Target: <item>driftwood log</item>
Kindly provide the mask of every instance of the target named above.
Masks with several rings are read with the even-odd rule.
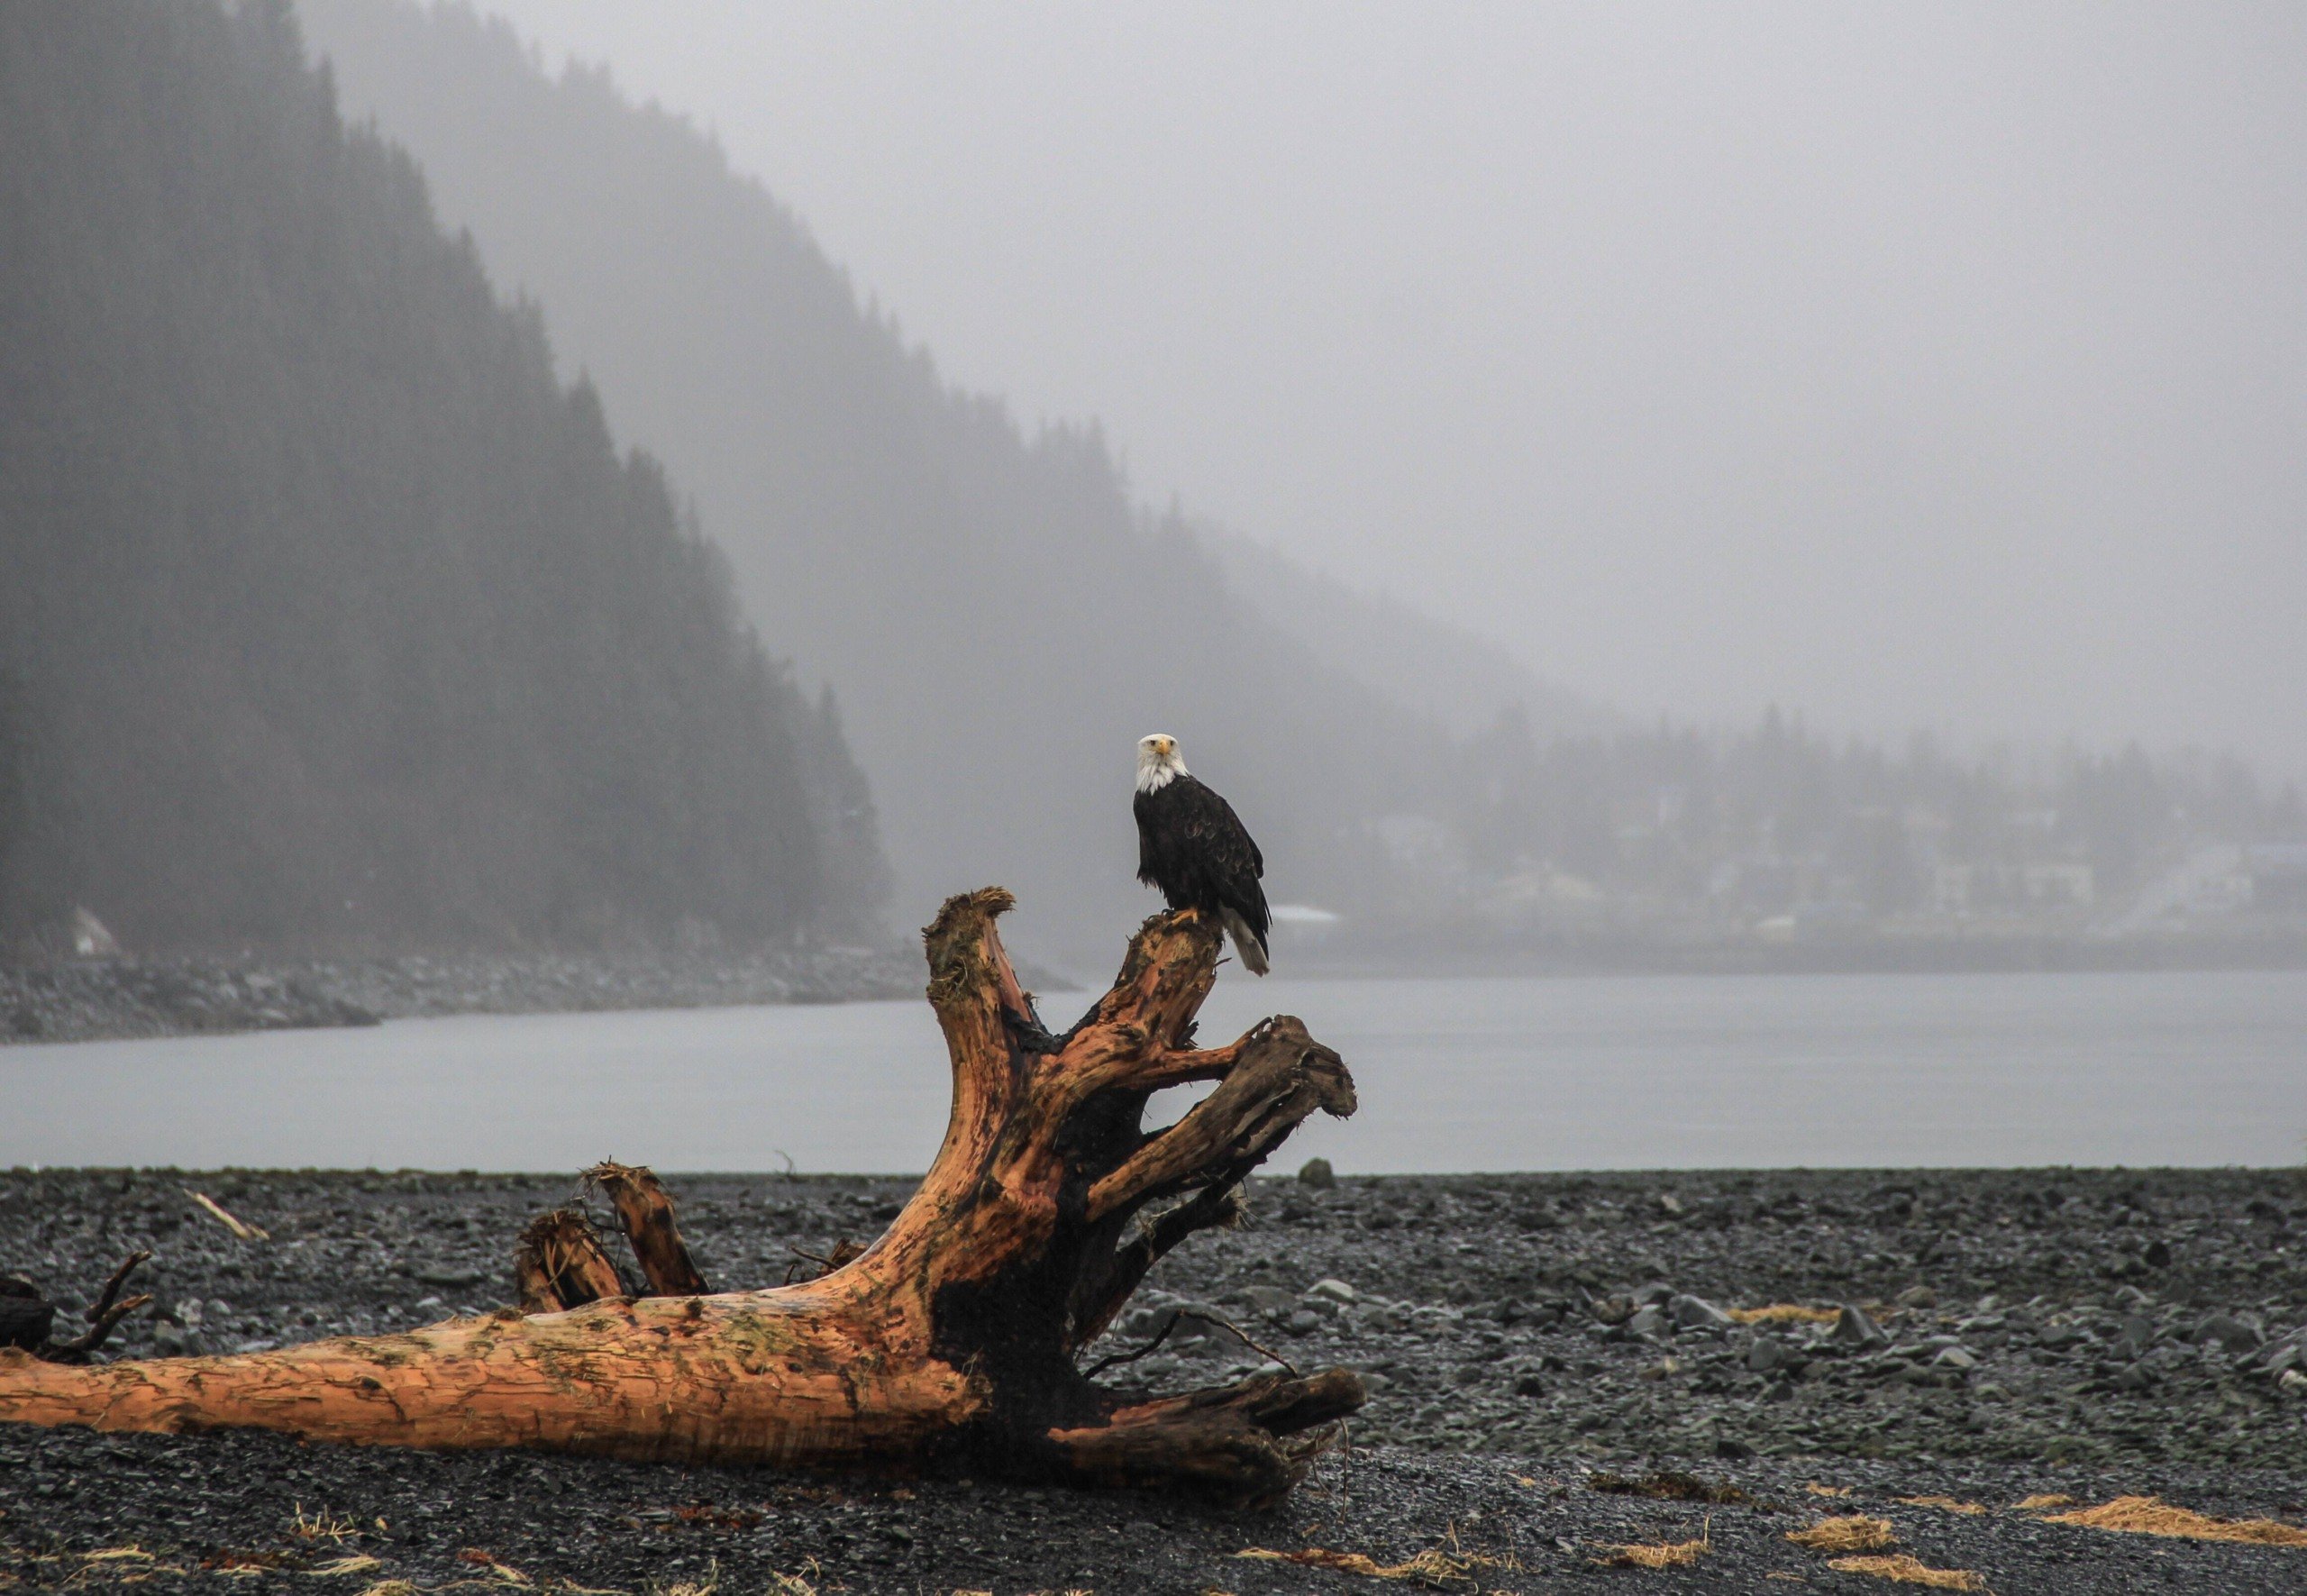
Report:
[[[1221,934],[1189,910],[1155,917],[1135,935],[1115,985],[1070,1033],[1051,1035],[1023,992],[996,930],[1010,895],[994,888],[949,899],[926,934],[932,1002],[950,1047],[953,1094],[948,1129],[929,1175],[889,1229],[860,1254],[815,1279],[783,1287],[711,1295],[680,1241],[670,1201],[648,1172],[606,1164],[591,1173],[634,1247],[650,1293],[629,1297],[589,1227],[574,1214],[547,1215],[524,1235],[515,1262],[523,1308],[388,1336],[339,1338],[261,1354],[66,1366],[19,1350],[0,1350],[0,1420],[154,1432],[254,1426],[332,1441],[433,1447],[543,1447],[649,1460],[944,1470],[1090,1482],[1192,1486],[1253,1501],[1284,1493],[1365,1393],[1351,1372],[1256,1375],[1232,1386],[1164,1396],[1096,1381],[1078,1363],[1161,1256],[1197,1231],[1233,1220],[1243,1180],[1311,1112],[1352,1113],[1354,1089],[1338,1056],[1283,1016],[1215,1049],[1193,1046],[1193,1017],[1214,981]],[[1165,1087],[1215,1081],[1216,1090],[1166,1129],[1141,1127],[1148,1097]]]

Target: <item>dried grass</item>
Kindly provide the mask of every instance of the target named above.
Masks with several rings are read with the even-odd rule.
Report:
[[[1983,1577],[1974,1571],[1932,1568],[1904,1554],[1890,1555],[1858,1555],[1833,1558],[1827,1566],[1838,1572],[1865,1574],[1892,1582],[1962,1591],[1983,1591],[1988,1589]]]
[[[391,1579],[374,1583],[360,1592],[358,1596],[417,1596],[416,1587],[410,1582],[405,1579]]]
[[[227,1550],[213,1554],[202,1561],[200,1566],[205,1571],[222,1577],[237,1579],[259,1578],[284,1567],[283,1554],[269,1552],[242,1552]]]
[[[1965,1501],[1942,1495],[1926,1495],[1896,1499],[1905,1505],[1931,1508],[1960,1515],[1974,1516],[1984,1514],[1988,1509],[1981,1504]]]
[[[1317,1548],[1286,1552],[1252,1546],[1236,1554],[1238,1558],[1287,1563],[1301,1566],[1320,1567],[1384,1580],[1411,1582],[1437,1587],[1457,1582],[1476,1582],[1476,1568],[1498,1566],[1495,1560],[1473,1554],[1451,1554],[1431,1549],[1398,1564],[1381,1564],[1366,1555]]]
[[[1710,1549],[1710,1536],[1703,1536],[1699,1539],[1676,1543],[1608,1544],[1597,1548],[1605,1555],[1589,1560],[1598,1566],[1637,1567],[1655,1571],[1693,1564]]]
[[[2019,1510],[2044,1510],[2074,1506],[2075,1499],[2071,1496],[2060,1493],[2040,1493],[2028,1496],[2016,1505]]]
[[[2126,1496],[2095,1507],[2050,1515],[2042,1521],[2074,1525],[2115,1532],[2198,1540],[2284,1546],[2307,1546],[2307,1529],[2268,1518],[2233,1520],[2217,1518],[2168,1504],[2155,1497]]]
[[[1728,1309],[1728,1317],[1741,1325],[1771,1324],[1832,1324],[1839,1318],[1839,1309],[1790,1303],[1776,1303],[1756,1307]]]
[[[1750,1504],[1754,1499],[1739,1488],[1716,1483],[1682,1471],[1658,1471],[1637,1478],[1600,1472],[1589,1477],[1588,1487],[1601,1493],[1636,1496],[1652,1500],[1695,1501],[1716,1505]]]
[[[1815,1482],[1806,1482],[1805,1489],[1809,1493],[1824,1498],[1847,1498],[1852,1494],[1852,1488],[1845,1486],[1832,1486]]]
[[[378,1558],[363,1555],[357,1555],[336,1559],[315,1566],[307,1572],[315,1576],[339,1577],[374,1572],[384,1565]]]
[[[1897,1543],[1892,1524],[1886,1520],[1864,1515],[1848,1515],[1826,1518],[1801,1530],[1788,1532],[1786,1540],[1814,1552],[1837,1554],[1876,1552]]]
[[[325,1540],[339,1545],[360,1532],[350,1516],[331,1514],[324,1511],[308,1517],[299,1503],[295,1504],[290,1533],[296,1538],[308,1541]]]
[[[521,1570],[498,1560],[492,1555],[479,1548],[467,1547],[459,1552],[457,1560],[485,1569],[507,1584],[526,1585],[532,1582]],[[678,1596],[685,1590],[689,1590],[689,1596],[707,1596],[714,1587],[711,1582],[717,1578],[717,1564],[708,1576],[708,1582],[694,1589],[677,1585],[668,1596]]]

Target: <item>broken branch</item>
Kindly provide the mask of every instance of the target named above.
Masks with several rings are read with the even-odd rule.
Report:
[[[672,1204],[654,1173],[644,1166],[625,1166],[606,1160],[585,1172],[585,1183],[608,1196],[653,1296],[704,1295],[709,1289],[679,1234]]]

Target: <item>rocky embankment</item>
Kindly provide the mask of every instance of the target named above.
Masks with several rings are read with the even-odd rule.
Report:
[[[826,946],[715,954],[423,956],[251,965],[217,961],[114,958],[0,969],[0,1044],[375,1024],[388,1018],[467,1013],[519,1013],[842,1001],[918,995],[919,955],[910,950]]]
[[[1258,1181],[1244,1228],[1205,1236],[1164,1263],[1103,1352],[1161,1345],[1107,1378],[1169,1390],[1213,1382],[1272,1358],[1369,1371],[1377,1393],[1352,1436],[1281,1512],[1242,1516],[1175,1501],[920,1482],[816,1481],[526,1456],[435,1456],[299,1446],[266,1436],[137,1438],[0,1429],[0,1587],[100,1583],[132,1571],[211,1590],[233,1568],[311,1571],[359,1557],[360,1582],[521,1578],[620,1590],[916,1591],[1290,1591],[1383,1589],[1346,1558],[1459,1591],[1866,1589],[1892,1564],[1837,1568],[1828,1551],[1786,1538],[1831,1517],[1872,1518],[1841,1555],[1909,1558],[1997,1591],[2307,1590],[2307,1190],[2299,1171],[1682,1173]],[[150,1246],[161,1314],[131,1322],[119,1350],[132,1355],[255,1349],[338,1332],[397,1328],[506,1300],[511,1238],[528,1216],[570,1195],[571,1178],[18,1172],[0,1177],[0,1272],[86,1293],[130,1246]],[[698,1260],[716,1285],[773,1283],[797,1261],[876,1234],[912,1188],[907,1181],[688,1176],[671,1180]],[[202,1190],[271,1238],[239,1241],[188,1200]],[[2158,1497],[2206,1518],[2137,1507],[2063,1518],[2125,1497]],[[1682,1548],[1660,1569],[1619,1566],[1625,1546]],[[2120,1533],[2130,1521],[2239,1540]]]

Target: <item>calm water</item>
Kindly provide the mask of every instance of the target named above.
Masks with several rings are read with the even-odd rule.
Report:
[[[1345,1055],[1361,1088],[1361,1115],[1310,1126],[1284,1151],[1286,1166],[1318,1152],[1344,1171],[1393,1172],[1755,1165],[2292,1163],[2307,1158],[2307,973],[1522,979],[1252,982],[1230,971],[1205,1010],[1204,1036],[1231,1035],[1266,1012],[1294,1012]],[[0,1049],[0,1163],[468,1168],[561,1171],[611,1156],[667,1169],[765,1170],[905,1172],[924,1168],[939,1143],[948,1099],[943,1045],[926,1004],[406,1020],[368,1030]],[[1043,1005],[1053,1025],[1067,1025],[1088,999],[1062,994]]]

